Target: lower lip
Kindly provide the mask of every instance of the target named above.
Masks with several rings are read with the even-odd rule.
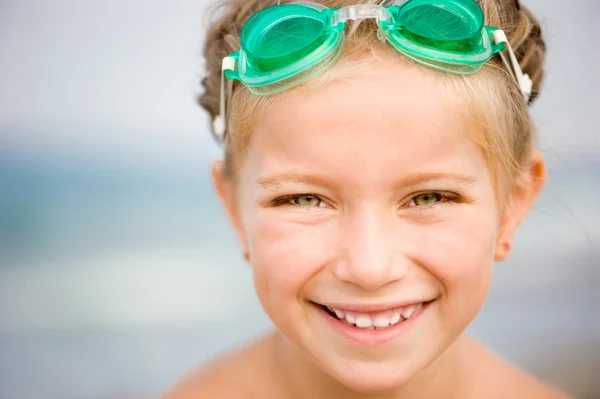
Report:
[[[382,345],[394,341],[408,332],[429,307],[431,302],[423,304],[420,310],[409,318],[392,326],[378,330],[372,330],[351,326],[331,315],[324,309],[322,305],[314,304],[332,328],[346,338],[357,343],[364,345]]]

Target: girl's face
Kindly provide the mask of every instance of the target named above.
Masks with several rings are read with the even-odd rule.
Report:
[[[383,58],[366,71],[358,72],[349,81],[338,80],[317,89],[288,91],[260,116],[235,189],[235,203],[228,208],[242,245],[248,252],[258,296],[268,315],[284,335],[313,359],[325,372],[352,389],[363,391],[386,391],[403,384],[438,358],[467,327],[486,299],[502,220],[489,169],[482,150],[468,138],[468,124],[440,97],[434,75],[396,59]]]

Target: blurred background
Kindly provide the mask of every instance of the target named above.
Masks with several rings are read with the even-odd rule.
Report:
[[[221,153],[209,135],[207,116],[194,104],[202,73],[201,49],[208,0],[102,0],[1,0],[0,5],[0,399],[104,399],[157,397],[190,369],[214,355],[252,339],[271,327],[255,298],[250,275],[211,188],[207,167]],[[539,142],[549,162],[549,184],[520,233],[510,260],[497,265],[490,299],[469,330],[514,363],[579,398],[600,399],[600,264],[600,218],[597,206],[600,195],[600,57],[595,32],[600,16],[600,1],[522,0],[542,21],[548,46],[547,79],[541,97],[532,110],[540,133]]]

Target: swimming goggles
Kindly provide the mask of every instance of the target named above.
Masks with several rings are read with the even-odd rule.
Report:
[[[499,54],[511,75],[515,79],[526,102],[531,95],[532,83],[528,75],[524,75],[504,32],[497,28],[484,25],[484,16],[481,7],[473,0],[401,0],[388,6],[362,4],[337,8],[327,8],[319,4],[308,2],[300,2],[281,4],[262,9],[249,18],[243,27],[240,35],[241,49],[226,56],[222,62],[220,97],[220,115],[215,118],[213,128],[218,140],[223,142],[226,128],[225,116],[227,99],[231,94],[233,80],[238,80],[256,95],[267,95],[280,92],[300,84],[329,68],[341,54],[344,41],[344,29],[347,21],[354,20],[375,19],[378,25],[378,37],[388,42],[398,52],[417,62],[436,69],[458,74],[472,74],[480,70],[495,54]],[[227,91],[225,87],[225,77],[228,81]]]

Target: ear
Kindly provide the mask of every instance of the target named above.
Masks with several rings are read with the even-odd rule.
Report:
[[[220,160],[213,162],[211,170],[214,189],[217,193],[221,203],[225,210],[240,244],[243,254],[247,261],[249,260],[249,255],[247,238],[237,203],[236,198],[236,190],[235,183],[232,179],[225,177],[223,172],[224,168],[224,163]]]
[[[516,179],[513,190],[505,207],[500,225],[498,239],[496,246],[495,257],[495,261],[504,261],[509,255],[514,237],[520,225],[527,215],[541,190],[546,179],[546,169],[543,157],[539,150],[535,149],[534,150],[527,166]]]

